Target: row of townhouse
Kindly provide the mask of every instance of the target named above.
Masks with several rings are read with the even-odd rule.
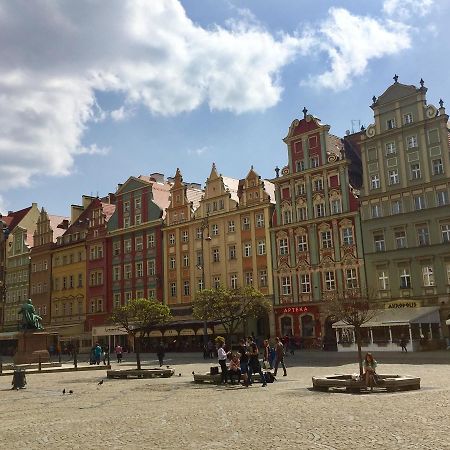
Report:
[[[449,318],[450,268],[449,139],[448,120],[442,100],[438,109],[426,101],[427,88],[401,84],[395,76],[394,82],[381,96],[373,98],[374,123],[342,139],[330,133],[330,128],[304,109],[302,118],[293,121],[284,140],[287,150],[287,162],[271,180],[263,180],[252,167],[243,180],[221,176],[214,163],[203,189],[200,184],[184,182],[179,168],[172,179],[155,172],[149,176],[131,177],[113,193],[102,199],[84,196],[81,206],[72,205],[71,218],[53,217],[35,206],[3,217],[2,255],[2,299],[0,311],[3,329],[2,339],[12,339],[17,328],[17,308],[29,294],[43,318],[46,328],[58,334],[61,341],[76,341],[81,348],[89,347],[93,338],[110,343],[125,342],[121,331],[107,322],[112,310],[133,298],[153,297],[170,306],[173,316],[172,324],[150,334],[155,342],[165,338],[177,348],[196,348],[203,341],[204,325],[192,317],[192,300],[200,289],[221,286],[233,288],[249,284],[260,290],[274,304],[270,316],[248,324],[246,330],[260,336],[292,334],[306,341],[321,338],[342,340],[342,335],[336,334],[325,303],[327,296],[364,295],[389,312],[401,310],[401,325],[409,325],[411,339],[426,332],[433,337],[449,336],[444,321]],[[207,333],[222,333],[221,326],[211,325]],[[379,331],[371,329],[368,335],[372,341]],[[391,342],[395,332],[385,326]],[[422,323],[417,317],[429,313]]]

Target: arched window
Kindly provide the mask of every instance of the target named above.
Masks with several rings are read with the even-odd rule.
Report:
[[[313,337],[314,335],[314,321],[312,316],[310,315],[306,315],[301,318],[301,325],[302,337]]]
[[[280,327],[281,335],[283,336],[292,334],[292,327],[293,329],[292,321],[292,317],[290,316],[284,316],[286,317],[282,317],[280,323]]]

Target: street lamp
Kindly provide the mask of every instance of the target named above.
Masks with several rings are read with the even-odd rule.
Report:
[[[209,226],[209,214],[208,212],[202,220],[200,225],[201,235],[201,252],[202,258],[201,265],[197,265],[197,268],[201,269],[202,279],[202,290],[206,288],[205,277],[205,265],[204,244],[204,240],[211,241],[211,237],[209,235],[209,230],[206,237],[204,236],[205,230],[208,230]],[[203,325],[203,335],[204,345],[206,346],[208,342],[207,325],[207,321],[205,317]]]
[[[3,316],[6,298],[6,270],[7,248],[7,240],[10,232],[7,225],[4,221],[0,220],[0,245],[1,243],[0,252],[1,250],[0,257],[1,268],[0,277],[0,301],[2,304],[1,312],[2,310],[2,315],[0,318],[0,324],[3,330],[4,318]]]

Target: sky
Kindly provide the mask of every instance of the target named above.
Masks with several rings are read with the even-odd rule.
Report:
[[[252,165],[263,178],[274,178],[276,166],[283,167],[288,159],[283,140],[293,119],[303,117],[302,108],[331,126],[331,133],[342,136],[374,121],[370,107],[373,95],[379,96],[393,81],[392,77],[398,73],[400,83],[418,85],[422,77],[428,90],[428,102],[436,105],[440,98],[449,102],[450,41],[447,28],[450,21],[450,2],[434,0],[122,0],[79,0],[72,2],[53,0],[0,0],[0,213],[21,209],[35,202],[53,215],[70,215],[70,204],[79,204],[83,195],[106,195],[130,177],[158,172],[173,177],[178,166],[186,182],[205,183],[214,161],[220,174],[235,178],[244,178]]]

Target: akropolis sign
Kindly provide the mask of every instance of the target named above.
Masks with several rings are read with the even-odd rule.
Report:
[[[419,301],[415,300],[399,300],[395,301],[389,302],[385,304],[385,309],[390,309],[409,308],[414,308],[421,307],[421,303]]]

